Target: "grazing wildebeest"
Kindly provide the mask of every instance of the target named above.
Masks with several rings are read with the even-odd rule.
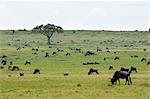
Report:
[[[68,56],[72,55],[69,53],[64,54],[67,56]]]
[[[105,61],[106,59],[107,58],[102,59]]]
[[[27,64],[31,65],[31,62],[27,61],[25,63],[26,66]]]
[[[13,66],[12,71],[16,70],[20,70],[18,66]]]
[[[4,66],[5,64],[6,66],[7,62],[6,60],[2,60],[1,62]]]
[[[150,63],[150,59],[147,63],[148,66]]]
[[[135,55],[133,56],[137,58],[139,56]]]
[[[125,86],[128,81],[128,86],[130,81],[130,84],[132,84],[131,77],[130,78],[131,71],[127,72],[128,71],[116,71],[113,76],[113,78],[111,78],[111,83],[114,84],[117,82],[118,79],[120,85],[120,79],[119,81],[120,78],[125,79],[126,79]]]
[[[89,55],[87,56],[94,55],[95,55],[95,53],[90,51],[87,51],[85,54],[85,56]]]
[[[49,57],[49,55],[50,54],[46,53],[45,57]]]
[[[131,66],[131,69],[129,70],[137,72],[137,69],[136,68]]]
[[[12,66],[8,66],[8,70],[12,70]]]
[[[146,51],[146,49],[143,50]]]
[[[128,73],[129,69],[125,68],[123,68],[123,67],[119,70],[122,71],[127,71]]]
[[[33,73],[34,74],[38,74],[36,73],[40,74],[40,70],[39,69],[35,69]]]
[[[19,47],[15,50],[20,50],[22,48],[20,47]]]
[[[113,66],[111,64],[109,67],[109,70],[113,70]]]
[[[145,61],[146,63],[146,58],[143,58],[142,57],[141,62]]]
[[[116,52],[113,53],[116,54]]]
[[[86,62],[88,63],[83,63],[83,65],[89,65],[100,64],[97,62]]]
[[[66,73],[65,72],[64,76],[68,76],[70,74]]]
[[[97,52],[102,51],[101,49],[97,47]]]
[[[57,55],[57,53],[55,52],[53,52],[52,55]]]
[[[24,76],[24,73],[21,73],[18,75],[23,76]]]
[[[11,60],[10,65],[12,65],[12,61]]]
[[[98,70],[94,68],[90,68],[89,72],[88,73],[89,76],[90,74],[96,72],[94,73],[99,74]]]
[[[120,58],[119,57],[115,57],[114,60],[120,60]]]
[[[0,69],[4,69],[4,67],[2,66],[0,66]]]
[[[107,52],[110,53],[109,49]]]

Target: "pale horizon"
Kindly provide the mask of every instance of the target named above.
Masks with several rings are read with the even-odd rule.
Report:
[[[55,24],[61,26],[63,29],[68,30],[132,30],[147,31],[150,27],[150,3],[147,1],[134,1],[130,2],[126,1],[121,2],[119,1],[70,1],[37,1],[39,2],[31,1],[25,1],[21,2],[17,1],[0,1],[0,9],[1,13],[0,20],[0,30],[17,29],[31,29],[37,25],[50,23],[51,24]]]

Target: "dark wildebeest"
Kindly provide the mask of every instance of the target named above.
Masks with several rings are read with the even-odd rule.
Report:
[[[143,58],[142,57],[141,62],[145,61],[146,63],[146,58]]]
[[[115,57],[114,60],[120,60],[120,58],[119,57]]]
[[[6,60],[2,60],[1,62],[4,66],[5,64],[6,66],[7,62]]]
[[[4,69],[4,67],[2,66],[0,66],[0,69]]]
[[[97,52],[102,51],[101,49],[97,47]]]
[[[109,70],[113,70],[113,66],[111,64],[109,67]]]
[[[12,65],[12,61],[11,60],[10,65]]]
[[[49,55],[50,54],[46,53],[45,57],[49,57]]]
[[[128,86],[130,81],[130,84],[132,84],[131,77],[130,78],[131,71],[127,72],[128,71],[116,71],[113,76],[113,78],[111,78],[111,83],[113,84],[117,83],[117,79],[118,80],[120,85],[120,79],[119,81],[120,78],[125,79],[126,79],[125,86],[128,81]]]
[[[67,56],[68,56],[72,55],[69,53],[64,54]]]
[[[33,73],[34,74],[38,74],[36,73],[40,74],[40,70],[39,69],[35,69]]]
[[[88,73],[89,76],[90,74],[96,72],[94,73],[99,74],[98,70],[94,68],[90,68],[89,72]]]
[[[89,65],[100,64],[97,62],[86,62],[88,63],[83,63],[83,65]]]
[[[146,49],[143,50],[146,51]]]
[[[12,71],[16,70],[20,70],[18,66],[13,66]]]
[[[68,76],[70,74],[66,73],[65,72],[64,76]]]
[[[89,55],[87,56],[94,55],[95,55],[95,53],[90,51],[87,51],[85,54],[85,56]]]
[[[106,59],[107,58],[102,59],[105,61]]]
[[[12,70],[12,66],[8,66],[8,70]]]
[[[137,69],[136,68],[131,66],[131,71],[133,71],[137,72]]]
[[[31,65],[31,62],[27,61],[25,63],[26,66],[27,64]]]
[[[147,65],[149,65],[150,63],[150,61],[148,61]]]
[[[52,55],[57,55],[57,53],[55,52],[53,52]]]
[[[24,73],[21,73],[18,75],[23,76],[24,76]]]

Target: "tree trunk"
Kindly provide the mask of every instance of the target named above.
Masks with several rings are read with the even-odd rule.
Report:
[[[50,38],[52,37],[47,36],[48,40],[48,47],[51,48],[51,43]]]

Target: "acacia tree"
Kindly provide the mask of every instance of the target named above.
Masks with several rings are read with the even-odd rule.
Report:
[[[51,37],[52,37],[54,32],[59,32],[57,33],[63,32],[63,31],[62,27],[54,25],[55,24],[48,24],[46,25],[39,25],[33,28],[33,31],[39,32],[47,37],[48,41],[48,47],[51,48]]]

